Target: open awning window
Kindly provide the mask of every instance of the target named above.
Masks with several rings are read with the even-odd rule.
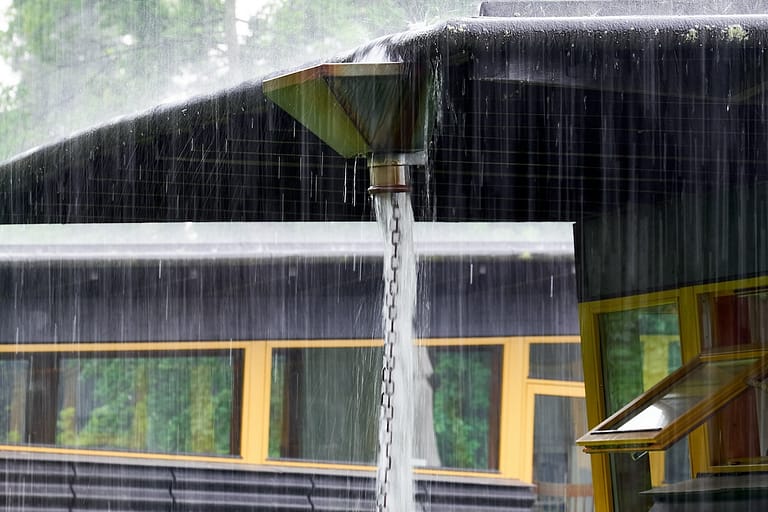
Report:
[[[764,388],[768,375],[768,350],[761,347],[736,351],[703,354],[671,374],[594,428],[576,442],[589,453],[628,451],[647,451],[664,450],[700,425],[726,405],[751,388]]]

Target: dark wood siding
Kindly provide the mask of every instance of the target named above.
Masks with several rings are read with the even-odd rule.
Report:
[[[12,265],[0,268],[0,281],[5,292],[0,299],[0,343],[226,340],[322,339],[372,338],[380,336],[382,288],[380,259],[347,257],[336,260],[309,260],[294,258],[264,262],[173,263],[159,262],[151,264],[131,262],[115,264],[71,263]],[[469,257],[424,260],[420,266],[420,283],[416,323],[419,337],[458,337],[578,334],[573,258],[567,257],[540,257],[536,259]]]

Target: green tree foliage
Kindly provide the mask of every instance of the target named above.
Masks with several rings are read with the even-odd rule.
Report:
[[[643,378],[645,365],[664,364],[663,373],[668,373],[680,365],[679,356],[670,361],[647,360],[644,356],[643,337],[655,335],[679,335],[679,323],[676,305],[664,305],[652,307],[602,314],[600,319],[601,344],[602,348],[606,401],[609,414],[616,411],[641,394],[645,389]],[[679,354],[679,342],[676,346]]]
[[[488,469],[489,460],[489,444],[491,408],[497,405],[492,403],[492,370],[494,366],[494,352],[484,349],[442,350],[434,349],[429,352],[434,369],[434,425],[441,462],[444,467]]]
[[[9,29],[0,35],[0,57],[19,75],[20,82],[12,87],[0,80],[0,161],[20,151],[89,127],[111,118],[145,109],[166,100],[202,92],[345,51],[376,36],[449,17],[476,14],[476,1],[462,0],[269,0],[257,11],[250,10],[247,19],[238,18],[236,6],[248,4],[250,0],[132,0],[124,3],[111,0],[13,0],[5,14]]]
[[[233,398],[233,371],[227,357],[121,357],[111,358],[66,359],[62,366],[62,374],[66,375],[64,385],[70,392],[64,392],[57,422],[57,445],[93,448],[122,449],[167,453],[184,453],[229,454]]]
[[[474,14],[477,8],[476,3],[465,0],[432,0],[426,1],[404,0],[381,0],[374,2],[367,0],[283,0],[267,4],[260,13],[249,21],[252,36],[245,42],[250,53],[261,54],[266,61],[277,65],[271,67],[283,67],[320,58],[349,50],[367,40],[387,34],[425,25],[450,16]]]

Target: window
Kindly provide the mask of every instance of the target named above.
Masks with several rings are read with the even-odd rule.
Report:
[[[321,464],[336,468],[375,465],[378,448],[382,349],[380,339],[341,340],[264,340],[240,341],[6,345],[0,352],[0,442],[5,450],[33,450],[72,454],[103,454],[160,459],[205,460],[234,456],[242,463],[285,465]],[[557,492],[561,483],[584,498],[590,485],[585,478],[589,461],[572,442],[586,428],[578,336],[553,337],[443,338],[415,342],[414,467],[422,473],[485,474],[540,483]],[[568,481],[544,481],[554,464],[568,472]],[[535,438],[532,424],[552,426]]]
[[[534,405],[533,452],[533,480],[536,485],[537,499],[533,510],[537,512],[560,510],[565,512],[592,509],[592,490],[589,457],[574,441],[585,432],[587,426],[585,401],[583,397],[536,394]]]
[[[314,461],[374,464],[378,445],[379,380],[382,352],[380,347],[319,347],[279,349],[272,350],[272,373],[270,391],[269,457]]]
[[[429,445],[425,443],[415,449],[416,454],[426,460],[428,465],[455,468],[482,470],[494,470],[498,468],[498,455],[501,383],[501,360],[502,346],[483,346],[448,347],[432,346],[426,348],[427,361],[422,355],[421,385],[429,386],[432,392],[434,427],[438,450],[439,461],[425,452]],[[431,365],[433,373],[423,370],[427,362]]]
[[[593,500],[590,459],[575,442],[587,429],[586,405],[583,381],[583,369],[580,340],[575,336],[526,339],[528,366],[525,382],[526,418],[526,431],[524,435],[525,455],[530,461],[530,476],[524,477],[535,484],[537,497],[532,510],[539,512],[554,510],[570,511],[591,509]]]
[[[703,422],[723,406],[753,386],[762,387],[768,367],[768,359],[761,353],[747,351],[723,355],[703,355],[667,377],[660,383],[593,429],[578,441],[590,452],[664,450]]]
[[[600,329],[600,347],[603,363],[603,379],[605,383],[606,405],[609,413],[615,412],[681,365],[677,304],[664,304],[621,311],[603,313],[598,316]]]
[[[592,424],[596,426],[578,441],[594,457],[596,501],[609,510],[639,510],[652,508],[652,501],[644,491],[667,484],[686,481],[698,475],[725,472],[765,471],[768,466],[768,360],[768,281],[764,276],[736,281],[709,283],[629,297],[622,297],[582,304],[580,310],[584,339],[588,405]]]
[[[29,371],[29,361],[24,359],[1,359],[0,364],[0,442],[6,444],[22,442],[26,437],[27,428],[26,423],[27,416],[26,412],[27,386]]]
[[[0,422],[2,442],[84,449],[119,450],[172,454],[236,455],[239,450],[241,376],[242,372],[241,351],[77,352],[38,352],[4,356],[0,361]]]
[[[706,428],[709,439],[709,464],[713,469],[717,467],[745,467],[749,465],[768,463],[768,427],[765,419],[768,415],[768,386],[764,380],[756,381],[710,418]],[[748,350],[750,346],[768,347],[768,288],[746,286],[699,294],[698,298],[702,338],[704,349],[719,351],[726,350]]]
[[[378,444],[378,429],[381,347],[300,347],[273,349],[270,400],[269,458],[367,464],[374,463]],[[498,462],[501,380],[501,346],[416,346],[417,395],[421,401],[415,408],[414,429],[414,463],[422,466],[476,470],[497,470]]]
[[[593,393],[599,394],[599,422],[617,412],[682,365],[682,354],[678,300],[675,295],[656,295],[610,301],[593,305],[583,313],[594,325],[596,339],[591,340],[600,365],[593,369],[600,374],[591,377]],[[686,439],[667,452],[645,456],[642,450],[631,452],[610,452],[605,460],[600,460],[609,489],[598,479],[599,495],[612,500],[614,510],[641,510],[651,507],[648,498],[640,493],[654,486],[690,477],[690,464]]]
[[[529,378],[563,381],[583,382],[584,378],[580,343],[531,343],[529,349]]]
[[[706,350],[719,349],[744,345],[761,345],[768,346],[768,289],[762,287],[750,288],[749,287],[721,292],[712,292],[699,294],[699,312],[701,317],[702,339],[702,348]]]

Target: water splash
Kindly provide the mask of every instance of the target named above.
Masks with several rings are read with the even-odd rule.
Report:
[[[374,196],[376,215],[385,240],[384,271],[384,304],[383,308],[384,348],[381,403],[379,427],[379,452],[376,488],[377,492],[377,512],[415,511],[412,463],[413,435],[414,379],[413,319],[416,294],[416,261],[413,240],[413,213],[409,195],[405,193],[387,193]]]

